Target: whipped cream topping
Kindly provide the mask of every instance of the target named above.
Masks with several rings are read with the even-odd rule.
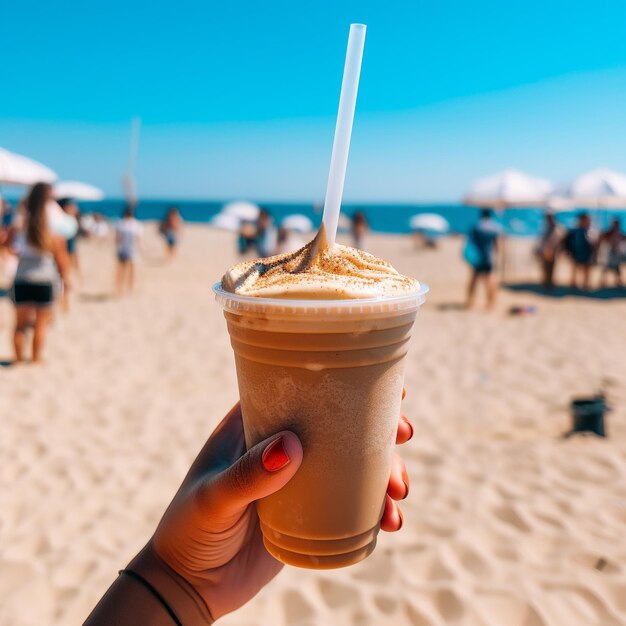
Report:
[[[357,299],[408,294],[419,290],[420,285],[416,280],[401,274],[389,263],[361,250],[337,244],[328,247],[322,226],[314,240],[295,252],[240,263],[229,269],[223,277],[221,283],[224,290],[241,295],[291,299]]]

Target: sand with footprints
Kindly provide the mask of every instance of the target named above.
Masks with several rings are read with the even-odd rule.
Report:
[[[438,250],[417,251],[407,237],[369,236],[367,249],[431,285],[431,294],[419,317],[407,368],[405,412],[414,422],[416,437],[402,449],[411,481],[411,494],[403,506],[405,523],[401,533],[382,535],[375,553],[361,564],[344,570],[317,572],[287,568],[248,605],[220,621],[226,626],[384,626],[613,626],[626,621],[626,299],[546,298],[528,291],[502,292],[496,312],[460,310],[466,276],[459,239],[445,240]],[[178,260],[166,266],[155,226],[149,226],[144,260],[138,269],[138,288],[133,298],[112,298],[113,252],[110,245],[84,242],[80,249],[83,276],[67,315],[58,315],[51,333],[45,365],[0,368],[0,494],[0,624],[5,626],[80,625],[117,573],[147,540],[201,444],[236,399],[235,371],[224,322],[209,287],[236,258],[233,235],[196,226],[187,228]],[[569,424],[569,401],[573,396],[590,394],[603,385],[615,409],[608,417],[609,439],[584,436],[561,439]],[[537,280],[529,244],[519,243],[511,250],[510,278],[517,281]],[[11,306],[0,299],[0,360],[10,360]],[[536,305],[535,316],[508,316],[511,305]]]

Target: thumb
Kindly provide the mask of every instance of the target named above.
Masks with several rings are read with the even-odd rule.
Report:
[[[299,438],[293,432],[283,431],[257,444],[249,450],[232,465],[212,479],[204,491],[210,502],[210,506],[215,515],[227,517],[238,515],[252,502],[276,492],[286,484],[294,475],[302,462],[303,452]]]

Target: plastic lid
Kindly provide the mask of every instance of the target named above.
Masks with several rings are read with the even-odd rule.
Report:
[[[424,303],[429,289],[428,285],[421,283],[418,291],[396,296],[358,299],[308,300],[276,298],[266,298],[240,295],[225,291],[219,281],[213,287],[217,302],[226,310],[230,312],[299,315],[314,315],[318,316],[355,313],[368,314],[388,314],[416,310]]]

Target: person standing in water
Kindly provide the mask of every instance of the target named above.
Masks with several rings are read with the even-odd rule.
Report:
[[[133,208],[128,204],[123,213],[122,218],[118,223],[116,227],[117,266],[116,279],[117,293],[121,296],[124,292],[131,293],[134,286],[134,264],[140,250],[143,232],[143,228],[141,224],[134,216]]]
[[[53,199],[53,190],[50,184],[38,183],[31,190],[25,201],[23,219],[20,229],[15,234],[13,245],[19,257],[14,283],[11,290],[11,296],[16,308],[16,320],[14,334],[15,361],[19,362],[23,361],[27,330],[33,323],[32,358],[33,363],[40,363],[47,331],[52,318],[54,305],[63,288],[63,282],[67,287],[69,264],[65,239],[53,232],[49,224],[49,213],[47,206]]]
[[[165,241],[167,259],[171,260],[175,257],[176,249],[178,243],[182,232],[183,221],[178,208],[173,206],[169,207],[162,221],[161,221],[159,230]]]
[[[483,281],[486,287],[487,297],[487,308],[492,309],[494,305],[497,291],[497,284],[494,271],[496,254],[498,250],[499,240],[502,231],[501,227],[493,218],[493,210],[485,207],[481,212],[479,221],[470,231],[466,248],[470,248],[472,252],[469,259],[466,251],[466,258],[470,263],[472,271],[468,287],[466,304],[468,309],[472,307],[476,288],[479,281]]]

